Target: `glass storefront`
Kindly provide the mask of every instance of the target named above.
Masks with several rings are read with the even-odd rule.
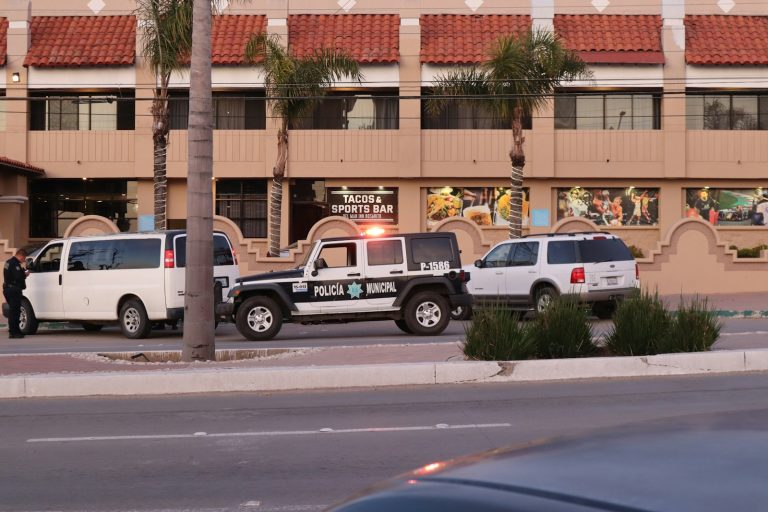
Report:
[[[30,212],[30,238],[51,238],[63,236],[68,226],[77,219],[86,215],[96,215],[108,218],[122,231],[137,231],[137,182],[132,180],[92,179],[39,179],[29,182]]]
[[[267,180],[251,180],[219,179],[216,183],[216,199],[215,203],[216,215],[225,217],[233,221],[240,229],[245,238],[267,238],[267,213],[268,209],[267,192]]]

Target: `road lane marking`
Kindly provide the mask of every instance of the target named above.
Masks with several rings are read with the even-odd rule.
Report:
[[[442,423],[435,425],[396,427],[377,427],[350,429],[335,429],[325,428],[314,430],[282,431],[235,432],[227,433],[209,433],[197,432],[189,434],[161,434],[139,435],[109,436],[63,437],[37,438],[26,439],[28,443],[52,443],[75,442],[135,440],[155,440],[201,438],[256,437],[270,437],[343,434],[405,432],[447,430],[502,428],[512,427],[510,423],[469,424],[451,425]]]

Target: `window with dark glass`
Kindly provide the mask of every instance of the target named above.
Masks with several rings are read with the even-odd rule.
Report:
[[[563,92],[555,96],[555,129],[605,130],[642,130],[661,129],[661,96],[657,93],[579,93]]]
[[[397,89],[387,92],[334,92],[328,94],[318,101],[314,109],[296,122],[292,128],[296,129],[328,129],[351,130],[390,130],[399,128],[399,101]]]
[[[135,130],[135,102],[134,91],[119,90],[94,93],[80,93],[68,91],[51,91],[30,93],[30,130],[37,131],[78,131]]]
[[[499,118],[494,112],[490,103],[481,98],[460,100],[450,99],[440,100],[443,106],[438,112],[434,112],[429,109],[427,100],[431,94],[430,89],[422,89],[422,104],[421,109],[422,129],[511,129],[511,121]],[[532,120],[530,116],[524,116],[522,121],[523,129],[532,129]]]
[[[59,272],[60,270],[63,247],[63,244],[53,244],[43,249],[43,250],[37,259],[33,270],[38,273],[49,272]]]
[[[575,241],[555,241],[547,243],[547,264],[570,264],[579,262],[577,250],[577,246]]]
[[[67,266],[68,271],[128,270],[159,268],[161,260],[161,240],[157,238],[145,239],[138,238],[134,239],[120,239],[114,238],[108,240],[73,242],[70,248]]]
[[[488,268],[505,267],[509,265],[509,261],[510,249],[514,246],[511,244],[502,244],[493,249],[485,258],[484,262],[484,266]]]
[[[686,120],[687,128],[693,130],[768,130],[768,95],[746,94],[688,94],[686,96]]]
[[[411,238],[411,249],[413,262],[417,264],[421,263],[440,262],[452,262],[454,258],[453,249],[449,238],[435,237],[433,238]]]
[[[214,248],[214,266],[228,266],[235,265],[234,256],[231,248],[225,236],[219,234],[214,236],[213,240]],[[177,268],[184,268],[186,264],[186,235],[175,236],[174,243],[175,263]]]
[[[239,180],[223,179],[216,182],[216,214],[230,219],[238,226],[246,238],[267,238],[267,180]]]
[[[213,93],[214,129],[221,130],[264,130],[266,125],[266,110],[264,93],[257,91],[218,91]],[[176,90],[169,93],[169,106],[170,130],[188,130],[189,100],[189,94],[187,90]]]
[[[511,266],[532,266],[536,264],[538,259],[538,254],[539,242],[522,242],[515,244],[514,256],[511,259]]]
[[[368,265],[373,266],[403,264],[402,242],[398,240],[369,241],[366,246],[368,258]]]
[[[85,215],[98,215],[112,220],[121,231],[137,231],[137,182],[132,180],[90,179],[86,180],[76,179],[37,179],[29,182],[30,222],[30,238],[50,238],[63,236],[68,226],[77,219]]]

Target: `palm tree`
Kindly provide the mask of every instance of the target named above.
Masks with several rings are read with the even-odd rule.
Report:
[[[211,0],[194,0],[190,79],[190,90],[187,203],[188,212],[187,223],[187,256],[185,272],[185,302],[182,359],[186,361],[215,359],[213,280],[213,201],[212,197],[213,137],[213,118],[211,64],[212,47],[211,40]]]
[[[360,82],[363,78],[356,61],[343,52],[327,49],[318,49],[311,55],[304,57],[298,57],[290,53],[290,49],[282,46],[277,36],[269,36],[263,33],[252,36],[246,47],[246,59],[252,63],[261,61],[264,69],[266,94],[271,114],[281,120],[278,132],[278,154],[273,170],[273,178],[270,201],[269,224],[269,256],[280,256],[281,207],[283,182],[286,172],[288,157],[288,145],[289,129],[312,110],[333,83],[346,78]]]
[[[436,115],[452,101],[470,103],[479,101],[490,110],[492,115],[512,128],[513,146],[509,153],[512,165],[511,178],[511,198],[509,228],[509,238],[519,238],[522,233],[522,187],[525,159],[522,120],[544,106],[561,84],[592,76],[587,66],[575,53],[565,48],[560,40],[552,32],[536,30],[517,36],[500,37],[490,50],[486,61],[479,64],[455,70],[437,77],[434,82],[433,95],[427,102],[427,111]],[[448,101],[438,96],[452,97]]]
[[[167,229],[166,207],[167,203],[167,186],[166,169],[168,136],[170,128],[169,111],[169,83],[172,73],[181,71],[191,49],[192,27],[192,3],[188,0],[138,0],[136,12],[138,18],[145,21],[142,42],[142,53],[154,76],[153,100],[151,110],[153,118],[152,132],[154,155],[154,225],[157,230]]]

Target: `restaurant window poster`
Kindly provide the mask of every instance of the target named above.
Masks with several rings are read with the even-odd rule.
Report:
[[[640,188],[634,187],[620,188],[573,187],[557,189],[558,220],[570,217],[582,217],[590,220],[597,225],[606,226],[654,226],[658,224],[659,198],[659,188]]]
[[[768,188],[742,189],[729,189],[704,187],[686,189],[685,217],[700,218],[707,221],[713,225],[734,226],[768,226]]]
[[[507,187],[442,187],[427,189],[427,225],[430,229],[443,220],[452,217],[463,217],[473,221],[481,227],[500,226],[505,226],[509,224],[511,201],[511,189]],[[529,223],[529,188],[523,188],[522,206],[523,216],[522,226],[527,227]]]

